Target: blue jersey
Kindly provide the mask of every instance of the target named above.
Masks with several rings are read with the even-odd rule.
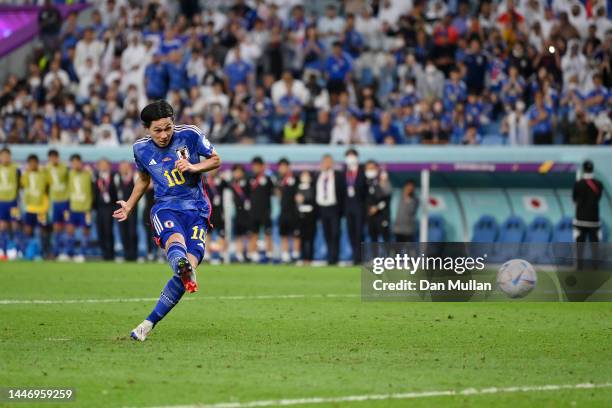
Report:
[[[158,147],[149,136],[134,143],[133,150],[136,164],[139,171],[147,173],[151,176],[154,188],[154,199],[155,203],[152,209],[152,214],[163,209],[180,211],[193,210],[199,210],[204,217],[208,218],[210,214],[210,204],[205,192],[202,176],[200,173],[182,172],[175,168],[175,162],[184,156],[193,164],[200,163],[200,156],[211,157],[213,153],[213,147],[197,127],[189,125],[176,125],[170,144],[164,148]]]

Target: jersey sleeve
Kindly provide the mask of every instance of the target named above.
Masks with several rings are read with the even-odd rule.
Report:
[[[139,150],[135,145],[133,149],[134,158],[138,172],[148,172],[141,159],[141,153],[140,155]]]
[[[214,147],[206,137],[203,132],[199,130],[193,129],[193,133],[195,138],[196,148],[198,155],[203,156],[207,158],[211,157],[213,155]]]

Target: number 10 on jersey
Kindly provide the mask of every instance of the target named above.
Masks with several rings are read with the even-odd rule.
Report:
[[[185,179],[183,175],[179,170],[175,168],[171,171],[165,170],[164,175],[166,178],[168,182],[168,187],[172,187],[176,185],[180,185],[185,183]]]

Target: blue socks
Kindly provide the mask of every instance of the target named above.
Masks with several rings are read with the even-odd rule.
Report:
[[[51,240],[52,244],[52,253],[56,258],[59,254],[63,253],[64,247],[65,236],[66,236],[65,232],[60,232],[58,233],[54,233],[53,235],[53,239]]]
[[[174,242],[170,244],[167,250],[167,259],[170,266],[174,273],[176,274],[178,273],[177,268],[177,263],[180,258],[187,258],[187,251],[185,245],[178,242]]]
[[[150,321],[155,325],[177,304],[185,292],[181,279],[177,276],[173,276],[168,282],[162,291],[159,299],[155,307],[146,320]]]

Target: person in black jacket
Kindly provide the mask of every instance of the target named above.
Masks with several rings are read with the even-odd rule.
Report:
[[[603,193],[603,184],[593,176],[594,166],[592,161],[588,160],[583,163],[583,177],[574,184],[572,196],[576,208],[575,217],[573,224],[575,228],[576,242],[586,242],[587,238],[591,242],[599,242],[600,219],[599,216],[599,202]]]
[[[133,217],[129,217],[126,221],[119,224],[120,233],[124,254],[125,261],[136,261],[138,257],[138,236],[137,232],[138,220],[138,214],[134,213]],[[119,171],[114,178],[117,191],[118,200],[127,200],[130,196],[134,187],[134,172],[131,164],[125,160],[119,163]]]
[[[378,242],[381,237],[383,242],[390,242],[390,210],[391,186],[386,172],[380,170],[378,165],[375,161],[371,160],[366,163],[365,168],[366,183],[367,187],[366,204],[368,215],[368,229],[370,238],[372,242]]]
[[[111,163],[106,159],[100,159],[97,164],[97,170],[94,182],[94,207],[96,210],[96,217],[98,242],[102,252],[102,256],[104,260],[114,260],[115,255],[114,248],[114,239],[113,228],[114,224],[112,215],[115,209],[118,200],[117,189],[114,183],[114,177],[112,172]]]
[[[327,249],[327,261],[329,265],[333,265],[337,264],[339,255],[340,228],[340,220],[342,216],[346,186],[345,179],[341,172],[334,170],[334,162],[332,156],[328,154],[323,156],[321,163],[321,169],[316,182],[316,202],[318,207],[320,219],[322,223]]]
[[[299,215],[299,226],[301,250],[301,259],[303,263],[307,265],[313,260],[314,254],[314,239],[316,231],[317,218],[316,209],[316,198],[315,187],[310,172],[306,171],[301,171],[296,191],[295,198]]]
[[[206,173],[206,192],[211,204],[211,215],[209,220],[213,227],[213,230],[216,234],[216,238],[209,246],[211,255],[214,262],[218,262],[217,255],[219,256],[225,252],[227,248],[225,229],[225,222],[223,200],[223,194],[228,185],[217,169]]]
[[[584,269],[585,264],[584,257],[585,242],[595,243],[599,242],[600,223],[599,212],[599,202],[603,193],[603,184],[593,176],[594,166],[589,159],[582,164],[583,174],[581,179],[575,182],[573,189],[572,196],[576,208],[575,217],[573,221],[574,229],[577,245],[577,266],[578,270]],[[595,266],[598,259],[598,246],[593,244],[591,254],[592,264]]]
[[[299,253],[300,244],[299,239],[300,234],[299,227],[299,215],[296,201],[297,181],[291,169],[289,161],[283,157],[278,164],[278,177],[276,183],[277,190],[280,200],[279,231],[281,238],[281,258],[282,262],[287,262],[291,261],[291,257],[289,250],[290,239],[293,238],[293,257],[296,258]]]
[[[274,190],[274,180],[267,174],[265,165],[262,158],[258,156],[251,161],[252,169],[252,175],[250,179],[250,193],[251,203],[250,218],[252,223],[249,244],[249,257],[251,261],[256,262],[260,260],[257,248],[257,243],[261,230],[263,229],[266,247],[266,256],[269,261],[272,255],[271,220],[271,200]]]
[[[234,236],[235,254],[238,262],[244,262],[244,240],[252,227],[251,218],[251,209],[250,186],[246,177],[244,167],[239,164],[235,164],[232,169],[232,181],[230,185],[232,192],[235,209],[234,230]]]
[[[346,167],[344,171],[346,186],[346,193],[344,209],[344,213],[347,223],[348,234],[352,250],[353,265],[359,265],[361,262],[361,243],[363,240],[363,229],[366,212],[365,213],[366,184],[365,176],[363,168],[359,163],[358,152],[352,148],[347,150],[345,157],[345,161]]]

